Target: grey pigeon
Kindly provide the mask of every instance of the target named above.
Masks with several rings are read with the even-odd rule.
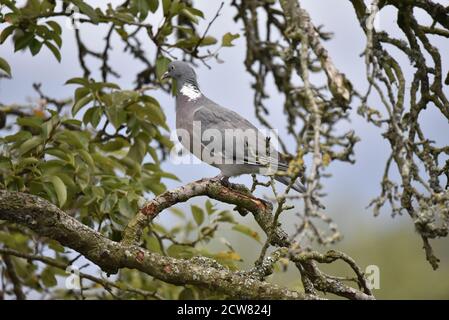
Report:
[[[267,138],[250,122],[235,112],[221,106],[204,96],[199,88],[195,71],[186,62],[174,61],[168,65],[168,71],[163,75],[163,79],[170,78],[176,80],[177,93],[176,98],[176,126],[178,134],[178,138],[183,146],[198,158],[220,169],[221,173],[218,177],[226,184],[229,177],[245,174],[259,174],[270,175],[276,172],[286,172],[289,164],[280,160],[278,153]],[[283,175],[274,175],[274,179],[288,186],[291,181],[290,177]],[[297,180],[291,187],[298,192],[303,193],[307,189]],[[228,145],[229,135],[232,131],[237,133],[232,140]],[[180,130],[188,135],[179,135]],[[241,134],[243,130],[247,135]]]

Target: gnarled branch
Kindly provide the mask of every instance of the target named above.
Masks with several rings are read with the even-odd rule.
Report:
[[[180,285],[190,284],[200,286],[223,293],[235,298],[264,299],[314,299],[318,297],[294,291],[238,273],[231,271],[212,260],[202,257],[196,257],[189,260],[177,259],[153,253],[138,246],[115,242],[105,237],[99,233],[78,221],[44,199],[30,194],[0,190],[0,219],[24,225],[28,227],[38,234],[58,241],[63,245],[77,251],[108,273],[115,273],[122,268],[137,269],[165,282]]]
[[[317,259],[313,258],[307,259],[295,258],[296,252],[302,252],[299,244],[294,241],[290,241],[288,235],[278,226],[272,229],[274,221],[271,204],[255,197],[243,186],[238,185],[231,188],[224,186],[218,181],[214,179],[202,179],[170,191],[166,192],[147,202],[130,222],[124,232],[124,236],[122,242],[128,245],[139,242],[143,229],[160,213],[165,209],[179,203],[184,202],[194,197],[201,196],[205,196],[223,202],[236,205],[238,211],[251,212],[259,225],[267,235],[270,235],[271,245],[281,248],[290,248],[294,253],[291,258],[301,273],[303,284],[306,289],[310,286],[324,292],[330,292],[351,299],[374,299],[361,272],[357,274],[359,285],[363,288],[363,292],[346,285],[339,281],[327,276],[316,267],[314,261],[321,262]],[[264,273],[264,270],[252,270],[251,273]],[[315,293],[312,289],[307,291],[310,295]],[[263,264],[260,268],[267,268]],[[355,265],[350,264],[352,268]]]
[[[278,226],[272,231],[273,218],[271,204],[252,196],[247,189],[241,186],[228,187],[213,179],[203,179],[161,194],[145,204],[125,230],[122,242],[114,242],[68,215],[54,205],[39,197],[23,193],[0,190],[0,219],[27,226],[38,234],[58,241],[63,245],[79,252],[106,272],[112,274],[123,268],[137,269],[165,282],[180,285],[191,284],[214,290],[235,298],[270,299],[317,299],[314,287],[320,291],[329,292],[352,299],[373,299],[362,274],[358,273],[359,283],[364,290],[360,291],[346,285],[340,281],[326,275],[317,268],[313,256],[306,259],[302,256],[299,244],[288,240],[287,234]],[[236,205],[239,211],[251,212],[265,233],[271,233],[271,244],[281,248],[290,248],[291,260],[295,262],[302,276],[306,294],[294,291],[260,280],[260,276],[247,276],[254,274],[266,274],[266,270],[255,270],[258,266],[248,272],[233,272],[222,266],[213,260],[203,257],[195,257],[189,260],[172,258],[148,251],[137,245],[143,230],[154,217],[167,208],[197,196],[206,196],[227,203]],[[267,269],[267,262],[260,266]]]

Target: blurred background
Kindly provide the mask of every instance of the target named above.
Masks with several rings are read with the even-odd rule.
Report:
[[[344,125],[353,129],[361,140],[356,147],[356,161],[354,165],[335,162],[327,170],[333,176],[324,180],[326,211],[338,225],[344,237],[340,242],[329,247],[314,247],[321,252],[331,249],[343,251],[355,259],[362,268],[371,265],[379,266],[380,273],[380,289],[374,290],[375,297],[389,299],[449,299],[449,239],[432,241],[436,254],[441,260],[440,268],[434,272],[425,258],[421,240],[415,233],[413,224],[408,216],[392,217],[388,207],[384,208],[378,217],[374,217],[371,209],[367,208],[371,200],[379,194],[382,175],[390,147],[381,135],[382,130],[369,124],[352,109],[351,122]],[[33,58],[28,51],[15,53],[10,41],[0,47],[0,55],[9,62],[13,71],[13,78],[0,80],[0,98],[3,103],[35,104],[39,96],[32,90],[32,83],[42,83],[42,90],[51,97],[62,98],[72,97],[73,87],[63,85],[67,79],[83,75],[78,63],[76,44],[68,19],[63,34],[62,60],[59,64],[47,50]],[[345,0],[304,0],[300,3],[309,11],[315,24],[324,24],[324,30],[334,32],[334,38],[325,44],[338,68],[345,74],[359,91],[363,92],[367,86],[364,58],[360,56],[367,44],[349,1]],[[211,70],[201,64],[196,67],[200,86],[204,94],[218,103],[240,113],[256,125],[260,125],[254,115],[253,96],[250,77],[246,72],[243,62],[245,57],[245,40],[241,37],[233,42],[236,46],[223,49],[220,54],[223,64],[210,60]],[[131,61],[114,34],[110,62],[123,77],[112,80],[125,89],[133,89],[135,75],[142,67],[139,61]],[[205,164],[187,164],[175,165],[168,160],[162,168],[179,176],[180,182],[170,180],[166,182],[168,189],[205,177],[211,177],[219,174],[217,170]],[[228,230],[221,230],[222,236],[227,238],[244,259],[241,266],[250,267],[257,258],[262,244]],[[422,119],[424,131],[435,141],[447,141],[449,137],[449,125],[429,108]],[[210,34],[220,36],[228,32],[242,34],[242,26],[234,21],[235,11],[226,0],[222,12],[210,30]],[[269,103],[271,123],[285,141],[289,142],[285,129],[285,119],[281,112],[283,100],[277,96],[275,87],[271,84]],[[81,35],[86,44],[93,48],[100,47],[106,32],[106,26],[82,25]],[[156,90],[149,93],[159,100],[167,117],[170,128],[175,129],[174,97]],[[382,10],[376,26],[389,31],[394,36],[403,37],[395,24],[395,11]],[[196,1],[196,6],[204,12],[206,19],[199,22],[199,31],[204,30],[220,5],[221,1]],[[272,276],[272,281],[293,287],[300,286],[299,275],[292,267],[285,273],[281,272]],[[345,264],[322,265],[323,270],[340,275],[349,275],[350,271]],[[288,231],[296,222],[295,217],[284,214],[282,222]],[[443,42],[442,38],[435,38],[442,53],[449,52],[449,41]],[[174,224],[178,222],[162,214],[157,220],[161,223]],[[240,177],[232,181],[250,185],[251,177]],[[87,1],[94,6],[107,7],[106,1]],[[249,216],[241,220],[257,229],[256,225]],[[203,204],[205,199],[198,198],[188,203]],[[417,12],[418,19],[429,19],[424,14]],[[408,65],[408,60],[402,56],[402,65]],[[221,245],[218,241],[208,244],[213,247]],[[157,13],[148,19],[161,19]],[[444,5],[449,5],[449,0],[439,0]],[[269,191],[259,190],[259,196]],[[117,5],[121,1],[107,1]],[[91,60],[92,66],[98,62]],[[149,44],[148,51],[153,50]]]

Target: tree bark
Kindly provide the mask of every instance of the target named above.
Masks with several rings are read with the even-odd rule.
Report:
[[[0,190],[0,219],[26,226],[38,234],[58,241],[63,245],[79,252],[106,272],[110,274],[115,273],[122,268],[137,269],[156,278],[171,284],[180,285],[190,284],[200,286],[223,293],[233,298],[248,299],[316,299],[316,296],[308,295],[253,278],[242,272],[232,272],[209,258],[195,257],[189,260],[177,259],[150,252],[136,245],[115,242],[107,238],[68,215],[53,204],[39,197],[23,193]]]

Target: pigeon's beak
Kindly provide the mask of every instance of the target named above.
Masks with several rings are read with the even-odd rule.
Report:
[[[170,77],[170,74],[167,72],[169,71],[165,72],[162,76],[162,80],[164,80]]]

